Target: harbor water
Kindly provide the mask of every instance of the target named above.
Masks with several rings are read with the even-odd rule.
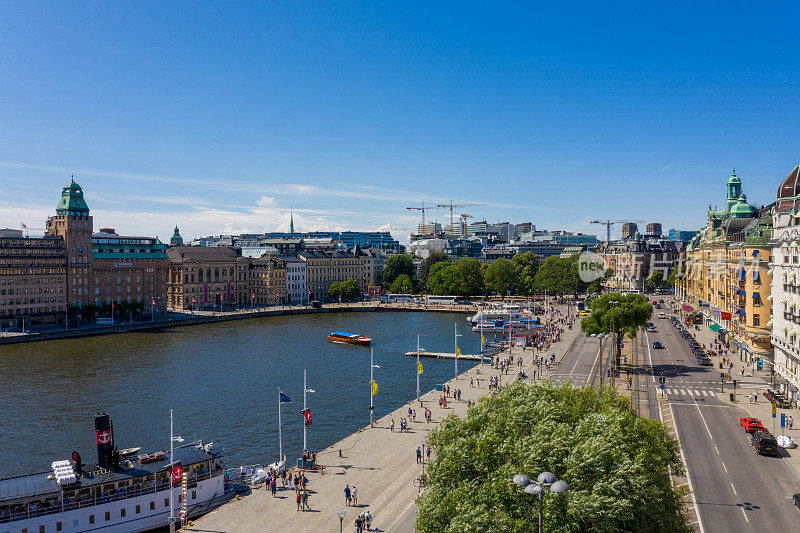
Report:
[[[96,460],[93,414],[108,411],[113,419],[116,445],[121,449],[141,445],[143,452],[169,449],[169,409],[174,409],[176,435],[213,441],[224,446],[227,466],[272,462],[278,457],[278,388],[293,400],[282,405],[283,449],[290,461],[302,452],[303,369],[307,369],[308,403],[314,422],[307,428],[309,449],[320,450],[369,424],[370,349],[327,342],[327,333],[339,330],[371,336],[374,350],[374,377],[380,387],[374,399],[376,419],[416,398],[416,361],[402,354],[416,349],[418,332],[421,347],[430,351],[454,352],[454,323],[458,329],[460,350],[466,355],[480,352],[480,335],[471,331],[463,314],[411,312],[355,313],[351,312],[270,317],[232,321],[156,331],[4,346],[0,347],[2,414],[0,418],[0,477],[48,470],[53,460],[67,459],[74,449],[88,461]],[[423,359],[420,389],[423,393],[454,376],[454,360]],[[471,361],[459,361],[459,372],[477,364]]]

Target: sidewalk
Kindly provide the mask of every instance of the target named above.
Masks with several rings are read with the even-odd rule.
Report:
[[[373,526],[382,531],[395,531],[413,509],[418,490],[414,484],[425,466],[416,463],[415,450],[426,440],[429,430],[438,426],[440,420],[450,414],[466,415],[466,400],[476,400],[488,394],[487,381],[490,376],[496,376],[501,372],[486,365],[479,365],[445,384],[454,389],[462,389],[462,401],[457,402],[448,398],[448,408],[439,408],[438,399],[442,393],[435,390],[420,396],[421,404],[414,401],[378,420],[373,428],[366,427],[318,453],[318,462],[324,465],[324,475],[309,472],[309,502],[312,512],[297,512],[294,491],[279,490],[277,499],[261,487],[239,501],[234,501],[197,520],[187,531],[208,532],[259,532],[267,530],[287,530],[323,532],[339,532],[339,520],[336,510],[347,510],[344,520],[345,531],[352,531],[355,517],[368,508],[373,517]],[[558,361],[579,335],[580,327],[577,321],[547,353],[555,353]],[[531,351],[513,348],[513,357],[523,356],[523,368],[529,376],[533,375],[533,356]],[[345,507],[344,485],[358,488],[358,507]],[[416,410],[416,421],[409,420],[409,432],[399,433],[400,418],[407,417],[408,407]],[[508,375],[502,377],[502,383],[515,382],[519,366],[511,365]],[[432,410],[432,423],[425,423],[421,405]],[[470,378],[481,381],[479,387],[470,388]],[[545,377],[553,373],[558,365],[552,365]],[[389,428],[392,418],[395,422],[394,433]],[[380,402],[380,393],[375,399]]]

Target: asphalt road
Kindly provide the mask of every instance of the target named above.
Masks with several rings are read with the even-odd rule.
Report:
[[[718,368],[699,366],[687,345],[669,320],[653,318],[659,332],[645,334],[644,339],[652,365],[652,375],[648,377],[648,385],[660,394],[655,376],[667,376],[664,393],[669,400],[682,446],[701,524],[701,531],[707,533],[762,531],[800,531],[800,512],[792,505],[791,494],[800,491],[800,479],[782,459],[756,455],[748,435],[739,424],[739,418],[748,414],[742,409],[720,401],[714,394],[720,391],[720,377]],[[652,349],[652,342],[658,340],[664,343],[665,349]]]

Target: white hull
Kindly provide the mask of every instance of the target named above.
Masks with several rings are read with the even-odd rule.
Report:
[[[169,525],[170,510],[168,501],[170,493],[168,489],[158,492],[87,507],[10,522],[0,523],[0,531],[9,533],[38,532],[43,525],[45,531],[81,532],[94,531],[129,533],[148,531]],[[220,475],[198,482],[197,486],[187,490],[187,509],[190,518],[199,516],[208,512],[228,500],[225,493],[224,476]],[[173,489],[174,515],[177,518],[182,507],[178,502],[182,489],[179,485]],[[151,501],[155,508],[151,510]],[[56,526],[61,523],[61,530]]]

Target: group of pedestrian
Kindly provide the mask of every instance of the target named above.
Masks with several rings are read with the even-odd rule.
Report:
[[[355,485],[351,488],[348,483],[345,488],[344,491],[346,503],[346,506],[358,506],[358,496],[357,489]]]
[[[440,408],[442,408],[446,409],[447,407],[447,398],[444,396],[440,395],[438,401]]]
[[[368,509],[367,509],[355,519],[356,533],[363,533],[364,530],[368,531],[372,531],[372,517]]]

